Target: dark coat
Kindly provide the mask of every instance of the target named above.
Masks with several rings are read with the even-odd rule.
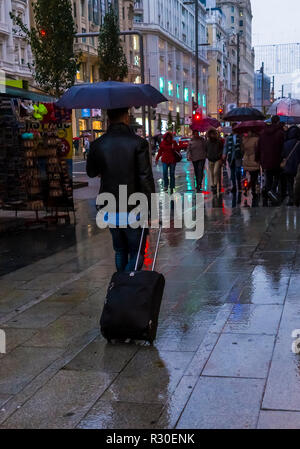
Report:
[[[223,149],[223,142],[219,139],[213,140],[209,138],[208,139],[206,143],[206,149],[207,157],[210,162],[215,162],[219,161],[222,157]]]
[[[300,162],[300,129],[296,126],[291,126],[286,133],[286,137],[283,149],[282,155],[282,159],[287,159],[286,166],[284,172],[289,175],[296,176],[297,172],[297,168]],[[294,149],[298,141],[299,143],[295,150]]]
[[[131,194],[140,192],[146,194],[149,202],[151,197],[151,193],[155,193],[155,187],[149,153],[149,149],[147,141],[136,135],[131,128],[122,123],[111,125],[105,134],[92,143],[88,154],[86,170],[89,177],[93,178],[97,176],[101,177],[100,193],[110,193],[114,195],[117,203],[117,209],[119,209],[119,185],[126,185],[128,199]],[[134,207],[128,207],[128,211]]]
[[[256,160],[260,162],[261,165],[264,170],[268,170],[279,169],[282,158],[282,153],[284,142],[284,132],[281,124],[275,124],[267,126],[267,127],[260,136],[258,143],[256,154]]]

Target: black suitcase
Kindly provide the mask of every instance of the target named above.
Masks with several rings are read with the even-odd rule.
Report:
[[[151,345],[156,337],[160,307],[164,290],[165,280],[163,275],[154,271],[157,255],[161,231],[160,227],[152,269],[152,271],[136,271],[142,243],[144,235],[144,229],[142,234],[136,266],[134,272],[118,272],[113,275],[109,286],[106,299],[100,321],[101,333],[109,342],[114,339],[125,339],[142,340],[149,341]]]

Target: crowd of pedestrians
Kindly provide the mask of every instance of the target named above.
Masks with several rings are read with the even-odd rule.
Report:
[[[288,196],[287,205],[300,205],[300,169],[297,177],[300,160],[300,128],[295,125],[288,128],[281,123],[279,116],[273,116],[270,123],[261,133],[256,133],[254,129],[242,134],[237,131],[236,123],[232,123],[232,133],[223,139],[217,129],[213,128],[209,129],[205,136],[194,130],[187,151],[187,160],[192,162],[194,170],[196,192],[201,192],[204,178],[204,171],[207,159],[211,185],[212,194],[220,193],[222,188],[222,166],[230,173],[232,194],[241,193],[243,188],[242,183],[246,178],[252,194],[252,207],[258,207],[262,195],[262,204],[266,206],[279,204]],[[167,132],[163,137],[155,160],[156,165],[161,157],[163,169],[164,190],[173,193],[175,186],[176,155],[180,149],[171,132]]]

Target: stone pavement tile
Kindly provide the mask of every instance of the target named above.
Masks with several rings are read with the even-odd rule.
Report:
[[[286,296],[287,290],[287,286],[278,287],[274,287],[270,288],[270,286],[265,284],[261,282],[252,284],[250,283],[245,285],[238,302],[245,304],[283,304]]]
[[[59,273],[55,272],[57,273],[46,273],[37,275],[34,279],[22,285],[20,288],[27,290],[38,289],[43,289],[44,291],[52,288],[63,282],[68,281],[72,275],[71,273]]]
[[[65,315],[54,322],[47,327],[40,330],[33,338],[26,342],[26,346],[39,347],[56,347],[63,348],[68,346],[73,340],[94,328],[99,327],[99,317],[95,316],[91,317],[78,315]]]
[[[12,289],[9,293],[2,297],[0,297],[0,313],[8,313],[18,309],[20,307],[30,302],[30,301],[37,300],[43,292],[43,290],[33,290],[35,291],[16,289]]]
[[[249,259],[255,251],[256,247],[255,245],[241,246],[232,246],[228,245],[224,250],[218,258],[219,259],[241,258],[245,258]]]
[[[200,376],[200,375],[208,360],[219,338],[219,334],[221,333],[224,326],[231,312],[232,308],[232,304],[224,304],[220,309],[218,314],[209,329],[192,359],[190,364],[185,374],[189,376]]]
[[[103,307],[107,292],[107,289],[97,289],[95,293],[94,293],[88,297],[83,299],[76,307],[71,309],[68,313],[68,315],[84,315],[93,316],[91,315],[98,316],[100,320],[100,318]]]
[[[295,411],[300,411],[300,396],[299,383],[300,361],[299,354],[295,354],[292,350],[292,344],[296,341],[297,337],[292,337],[292,332],[300,328],[300,307],[299,300],[294,302],[288,302],[285,306],[276,343],[273,357],[267,383],[263,404],[263,409]]]
[[[202,253],[198,251],[198,252],[194,251],[192,255],[185,256],[184,258],[179,261],[181,262],[176,261],[176,266],[189,267],[196,267],[199,269],[203,269],[203,271],[209,266],[216,260],[216,256],[207,257],[202,254]]]
[[[21,280],[7,279],[2,277],[1,279],[0,277],[0,287],[1,297],[10,290],[19,288],[19,287],[23,286],[26,282],[26,280]]]
[[[249,278],[249,283],[253,283],[258,284],[263,283],[271,288],[277,287],[283,287],[288,285],[290,280],[291,275],[287,275],[281,272],[280,270],[276,272],[272,271],[268,271],[268,267],[257,265]]]
[[[189,282],[193,281],[197,278],[198,278],[201,273],[203,273],[204,269],[200,266],[183,266],[180,264],[179,266],[175,267],[167,273],[165,274],[166,282],[180,280],[187,282]]]
[[[105,390],[113,380],[113,375],[93,372],[84,372],[60,371],[29,400],[0,426],[3,429],[39,429],[52,428],[50,429],[74,428],[90,409],[97,399]]]
[[[198,348],[204,338],[208,328],[211,323],[209,322],[206,326],[201,322],[196,322],[191,325],[187,325],[186,328],[180,328],[182,329],[174,328],[160,328],[155,344],[156,348],[160,350],[173,351],[182,351],[195,352]]]
[[[261,399],[263,393],[264,381],[260,379],[244,379],[200,377],[196,386],[188,402],[175,429],[187,429],[191,428],[191,422],[193,429],[254,429],[258,418]]]
[[[84,301],[94,293],[100,289],[96,287],[78,285],[78,281],[75,281],[62,288],[47,298],[47,302],[54,302],[61,301],[71,303],[75,305],[75,306],[79,304]]]
[[[12,396],[8,395],[0,394],[0,411],[1,413],[1,409],[5,404],[11,397]]]
[[[271,358],[274,345],[274,337],[265,335],[226,334],[222,334],[208,361],[202,375],[212,376],[266,378],[269,365]]]
[[[193,352],[183,352],[159,351],[155,348],[144,347],[140,349],[138,352],[110,387],[101,398],[101,400],[139,403],[158,404],[165,403],[172,394],[183,375],[193,355]]]
[[[198,376],[188,376],[184,375],[181,380],[173,394],[164,407],[160,417],[158,421],[155,425],[156,428],[161,429],[171,429],[175,428],[177,422],[188,401],[193,389],[196,384],[198,380]],[[190,428],[192,428],[192,423],[190,423]]]
[[[207,268],[206,273],[228,273],[226,272],[233,273],[248,273],[250,275],[254,268],[254,264],[246,258],[217,258],[214,263],[213,263]]]
[[[21,390],[34,378],[62,354],[62,350],[55,348],[43,348],[19,347],[1,359],[0,370],[0,394],[15,394]]]
[[[232,312],[224,329],[223,333],[236,333],[259,334],[263,334],[276,335],[282,311],[282,305],[265,305],[243,304],[236,304],[233,308]]]
[[[120,402],[111,402],[99,400],[93,407],[79,424],[76,428],[85,429],[150,429],[154,428],[162,409],[162,405],[156,404],[139,404]]]
[[[5,323],[1,326],[2,330],[4,330],[6,335],[6,354],[7,354],[12,351],[17,347],[23,344],[27,341],[34,336],[37,331],[33,329],[27,329],[7,328],[5,327]]]
[[[24,312],[18,315],[9,321],[5,323],[4,328],[9,327],[15,328],[32,329],[38,329],[46,327],[71,309],[76,306],[70,302],[58,300],[49,302],[45,300],[30,308]]]
[[[209,291],[218,291],[229,292],[237,280],[243,276],[238,273],[218,273],[218,275],[215,273],[203,273],[198,276],[195,281],[200,287]],[[244,276],[247,278],[247,275]]]
[[[117,373],[121,372],[122,370],[137,352],[139,347],[133,344],[108,344],[102,337],[98,337],[84,349],[70,362],[63,368],[67,370],[82,371],[100,371],[108,373],[112,372]]]
[[[273,411],[269,410],[270,411],[261,410],[260,414],[257,428],[260,429],[300,429],[300,412],[277,411]]]

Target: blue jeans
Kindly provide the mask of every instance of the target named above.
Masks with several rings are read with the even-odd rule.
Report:
[[[127,228],[109,228],[112,235],[113,245],[115,253],[115,259],[116,267],[118,272],[129,272],[134,271],[135,266],[139,248],[142,232],[142,228],[134,229],[129,227]],[[143,267],[146,242],[148,230],[146,228],[137,269],[139,270]]]
[[[163,163],[163,173],[164,183],[164,187],[166,190],[169,186],[169,168],[170,170],[170,189],[174,189],[175,187],[175,173],[176,163],[166,164],[168,163]]]
[[[231,172],[231,179],[234,191],[235,189],[236,191],[236,185],[238,185],[238,190],[241,190],[241,166],[236,166],[236,165],[234,160],[230,166]]]

